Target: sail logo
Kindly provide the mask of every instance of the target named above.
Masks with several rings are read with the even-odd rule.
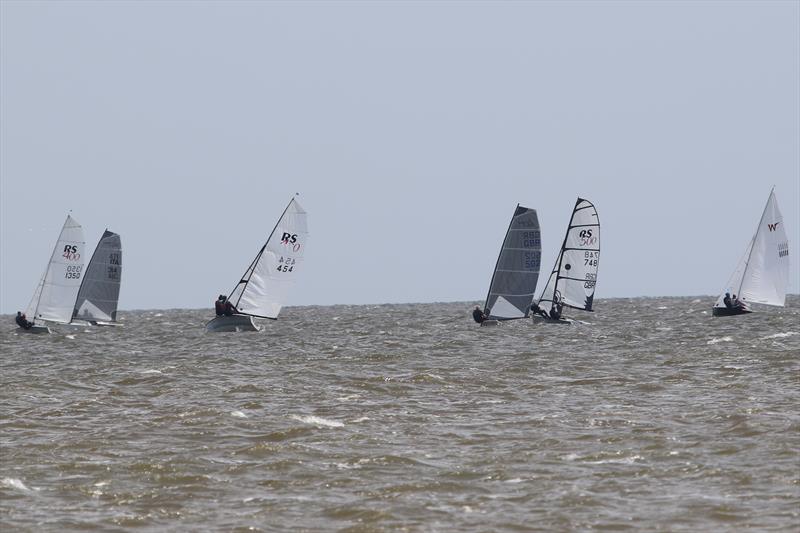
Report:
[[[580,246],[590,246],[596,244],[597,238],[593,236],[593,229],[585,229],[580,231],[578,235],[580,239]]]
[[[281,238],[281,243],[284,245],[291,245],[293,251],[298,252],[301,246],[299,242],[297,242],[298,237],[297,234],[291,234],[284,231]]]
[[[72,261],[76,261],[80,259],[80,255],[77,250],[78,249],[76,245],[65,245],[62,255],[65,259]]]
[[[768,223],[769,232],[776,231],[780,221],[773,224]]]

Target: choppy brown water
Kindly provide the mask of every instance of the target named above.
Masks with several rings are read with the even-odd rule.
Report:
[[[746,317],[712,318],[708,312],[714,298],[621,299],[597,301],[597,313],[571,313],[586,322],[569,327],[536,325],[521,320],[498,328],[478,328],[471,320],[469,303],[289,308],[261,334],[205,334],[202,327],[210,311],[167,310],[123,313],[125,328],[66,332],[50,336],[16,335],[10,317],[3,317],[0,392],[0,530],[331,530],[602,530],[798,531],[800,522],[800,299],[791,296],[786,309],[764,308]]]

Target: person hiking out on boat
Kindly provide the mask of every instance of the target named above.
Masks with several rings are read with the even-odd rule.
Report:
[[[732,309],[733,305],[730,293],[726,291],[723,301],[725,305],[728,309]]]
[[[545,318],[549,318],[547,312],[540,308],[536,302],[533,302],[530,309],[535,314],[537,314]]]
[[[221,316],[225,314],[225,306],[227,298],[223,295],[219,295],[218,299],[215,303],[215,310],[216,316]]]
[[[747,309],[746,304],[738,299],[737,295],[734,294],[732,298],[733,298],[733,308],[740,309]]]
[[[20,327],[27,330],[31,328],[34,324],[28,321],[25,314],[19,311],[18,310],[15,320],[16,324]]]
[[[563,304],[560,302],[554,302],[549,313],[551,320],[560,320],[563,308]]]
[[[238,309],[228,300],[226,299],[224,306],[224,315],[227,316],[231,316],[239,313]]]
[[[486,314],[482,311],[481,311],[480,307],[476,305],[475,308],[472,313],[473,319],[474,319],[476,323],[480,323],[484,322],[487,318]]]

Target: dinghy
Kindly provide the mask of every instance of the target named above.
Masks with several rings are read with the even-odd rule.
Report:
[[[564,307],[592,311],[598,268],[600,248],[600,224],[595,206],[586,199],[578,198],[571,216],[563,243],[557,257],[554,268],[536,305],[545,312],[555,309],[560,311]],[[549,313],[547,317],[534,313],[534,322],[568,325],[574,321],[561,317],[554,319]]]
[[[726,287],[712,308],[712,316],[731,316],[751,313],[750,304],[758,304],[784,306],[789,279],[789,253],[788,240],[782,218],[773,189],[770,194],[756,230]],[[736,296],[741,304],[728,307],[724,302],[726,292]]]
[[[492,277],[484,308],[487,319],[481,322],[481,326],[496,326],[502,321],[525,318],[529,316],[530,307],[534,297],[540,269],[541,257],[541,245],[540,228],[536,210],[524,207],[518,204],[514,212],[503,242]]]
[[[73,312],[71,325],[86,326],[120,326],[116,319],[122,272],[122,259],[121,240],[119,235],[106,229],[99,242],[89,262],[82,280]]]
[[[68,214],[45,271],[26,310],[26,315],[34,324],[30,329],[18,328],[18,332],[33,333],[52,333],[47,324],[68,324],[72,316],[83,273],[84,264],[85,244],[83,228]]]
[[[308,237],[307,222],[307,215],[296,199],[292,198],[267,239],[227,299],[239,312],[230,316],[222,315],[213,319],[206,324],[206,332],[219,332],[259,331],[260,327],[254,322],[254,318],[276,319],[295,279],[303,257]]]

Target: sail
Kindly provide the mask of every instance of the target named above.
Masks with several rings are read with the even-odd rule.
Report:
[[[783,306],[789,281],[789,252],[788,241],[782,216],[773,190],[770,194],[755,234],[749,245],[743,264],[741,261],[733,275],[728,292],[736,293],[739,299],[746,304],[756,303],[770,305]],[[717,301],[716,306],[721,308],[723,295]]]
[[[540,307],[547,308],[546,302],[559,303],[566,306],[588,311],[592,311],[599,262],[600,246],[600,224],[595,206],[586,199],[578,198],[568,225],[566,235],[552,272],[539,300]]]
[[[529,317],[530,306],[533,300],[540,270],[541,254],[541,245],[540,228],[536,210],[517,205],[508,229],[495,267],[485,305],[484,311],[490,319],[505,320]]]
[[[725,294],[728,293],[734,295],[738,298],[739,296],[738,292],[741,286],[748,260],[750,256],[754,241],[753,237],[749,243],[742,257],[741,257],[722,294],[720,294],[715,304],[715,307],[726,307],[724,303]]]
[[[69,215],[65,222],[48,265],[41,287],[40,293],[36,307],[34,318],[53,322],[68,323],[71,319],[77,294],[81,283],[85,259],[85,241],[82,227]]]
[[[122,253],[120,236],[106,229],[97,246],[86,269],[74,309],[73,318],[90,321],[115,321],[116,317],[121,280],[122,266]]]
[[[263,318],[276,319],[287,297],[302,262],[308,238],[307,221],[307,214],[294,197],[289,203],[269,237],[229,297],[240,313]]]

